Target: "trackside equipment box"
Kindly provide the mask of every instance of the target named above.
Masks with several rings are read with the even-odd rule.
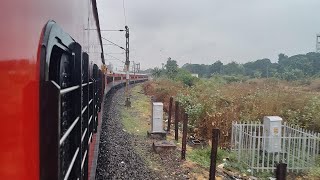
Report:
[[[162,133],[164,132],[163,127],[163,103],[159,102],[153,102],[152,105],[152,118],[151,129],[151,133]]]
[[[263,119],[263,123],[264,135],[265,139],[264,150],[269,153],[272,153],[281,152],[281,148],[282,124],[282,118],[278,116],[265,116]]]

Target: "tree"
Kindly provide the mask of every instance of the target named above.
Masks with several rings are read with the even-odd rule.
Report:
[[[182,68],[189,71],[189,72],[199,74],[200,77],[209,77],[214,74],[235,75],[243,75],[257,78],[276,77],[286,79],[291,81],[304,77],[320,76],[320,53],[310,52],[311,53],[295,55],[290,57],[282,53],[278,55],[278,63],[273,63],[267,58],[261,59],[254,61],[241,64],[234,62],[224,65],[221,61],[217,61],[213,64],[209,65],[199,64],[185,64]]]
[[[171,79],[174,79],[176,76],[178,72],[178,66],[176,61],[171,59],[170,57],[169,57],[165,66],[166,72],[167,77]]]
[[[278,62],[280,67],[279,70],[280,73],[288,73],[288,71],[290,72],[294,70],[301,70],[303,74],[307,75],[311,75],[314,74],[314,67],[313,60],[308,58],[308,57],[309,56],[300,54],[301,55],[295,55],[290,57],[286,56],[283,54],[279,54],[279,58]]]
[[[285,69],[285,67],[288,61],[288,56],[282,53],[281,52],[278,56],[278,61],[279,67],[278,71],[279,69],[279,73],[283,73]]]
[[[152,70],[151,69],[152,76],[156,78],[158,78],[162,76],[163,72],[162,70],[156,67]]]
[[[306,56],[311,62],[312,64],[312,75],[317,75],[315,74],[319,73],[320,67],[320,53],[310,52],[311,53],[307,53]]]
[[[273,64],[271,63],[270,59],[265,58],[263,59],[262,59],[251,62],[246,63],[243,65],[245,69],[245,75],[253,77],[268,77],[270,76],[269,71],[272,67]]]
[[[184,65],[183,64],[182,69],[184,69],[190,72],[190,73],[197,74],[201,77],[208,77],[209,73],[208,72],[208,66],[203,64],[188,64],[188,63]]]
[[[209,71],[208,69],[209,75],[216,74],[220,74],[222,70],[223,66],[223,63],[220,61],[216,61],[216,62],[209,66]]]
[[[288,56],[282,53],[281,52],[278,56],[278,63],[281,64],[286,60],[288,59]]]
[[[229,64],[223,66],[223,74],[230,75],[242,75],[244,73],[244,69],[242,65],[240,65],[237,63],[233,61],[234,62],[228,63]]]

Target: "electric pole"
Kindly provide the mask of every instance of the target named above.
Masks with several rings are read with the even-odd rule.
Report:
[[[139,74],[140,70],[140,63],[137,63],[137,68],[136,72],[138,72]]]
[[[129,94],[129,77],[130,79],[129,72],[129,67],[130,63],[129,58],[129,30],[128,26],[125,26],[125,30],[126,44],[126,49],[125,47],[126,55],[126,59],[125,63],[126,67],[126,83],[125,94],[126,98],[125,105],[128,107],[132,106],[131,105]]]
[[[133,79],[133,84],[135,84],[135,77],[136,65],[134,61],[132,61],[132,65]]]

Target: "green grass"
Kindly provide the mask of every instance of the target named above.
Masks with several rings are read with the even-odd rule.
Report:
[[[311,170],[307,173],[312,177],[318,179],[320,179],[320,157],[319,155],[316,159],[316,166],[310,169]]]
[[[125,108],[125,107],[120,110],[120,114],[124,128],[126,131],[132,134],[137,135],[141,135],[145,136],[150,127],[149,128],[148,123],[150,115],[150,101],[147,96],[142,93],[142,89],[141,85],[138,85],[131,89],[131,107],[127,108]]]
[[[192,161],[206,168],[208,168],[210,167],[211,151],[211,147],[206,147],[202,149],[201,148],[197,148],[192,150],[187,153],[187,158]],[[224,150],[220,149],[218,149],[217,156],[217,165],[223,162],[223,159],[228,158],[230,158],[231,154],[228,152]]]
[[[267,171],[263,171],[265,172],[258,172],[254,175],[257,177],[259,177],[259,179],[264,180],[268,180],[270,176],[271,177],[274,177],[274,173]]]
[[[195,149],[186,153],[187,157],[187,159],[200,165],[207,168],[210,167],[210,155],[211,151],[210,148],[205,148],[203,149]]]
[[[142,141],[148,141],[145,138],[149,129],[150,131],[150,125],[148,125],[150,121],[151,113],[151,107],[150,98],[143,93],[142,85],[138,85],[130,89],[130,93],[131,107],[128,108],[124,107],[120,110],[121,121],[123,125],[125,130],[129,133],[135,135],[135,138],[137,138],[138,142]],[[158,164],[160,156],[156,155],[150,156],[148,149],[145,149],[138,143],[138,145],[134,145],[133,147],[135,151],[144,161],[150,169],[158,171],[158,170],[163,169],[159,163]]]

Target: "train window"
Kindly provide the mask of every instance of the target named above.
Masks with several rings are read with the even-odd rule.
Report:
[[[49,21],[44,28],[43,40],[41,48],[40,73],[40,179],[87,179],[87,161],[89,134],[89,117],[90,110],[89,106],[90,98],[90,85],[88,69],[89,58],[86,53],[82,53],[81,46],[76,42],[67,34],[53,21]]]
[[[89,57],[87,53],[83,53],[82,58],[82,109],[82,114],[81,143],[82,154],[81,167],[81,174],[83,178],[83,179],[87,179],[88,175],[89,145],[89,134],[90,136],[89,126],[89,84]]]
[[[107,76],[107,80],[106,78],[107,82],[108,85],[110,83],[113,82],[113,77],[111,76]]]

